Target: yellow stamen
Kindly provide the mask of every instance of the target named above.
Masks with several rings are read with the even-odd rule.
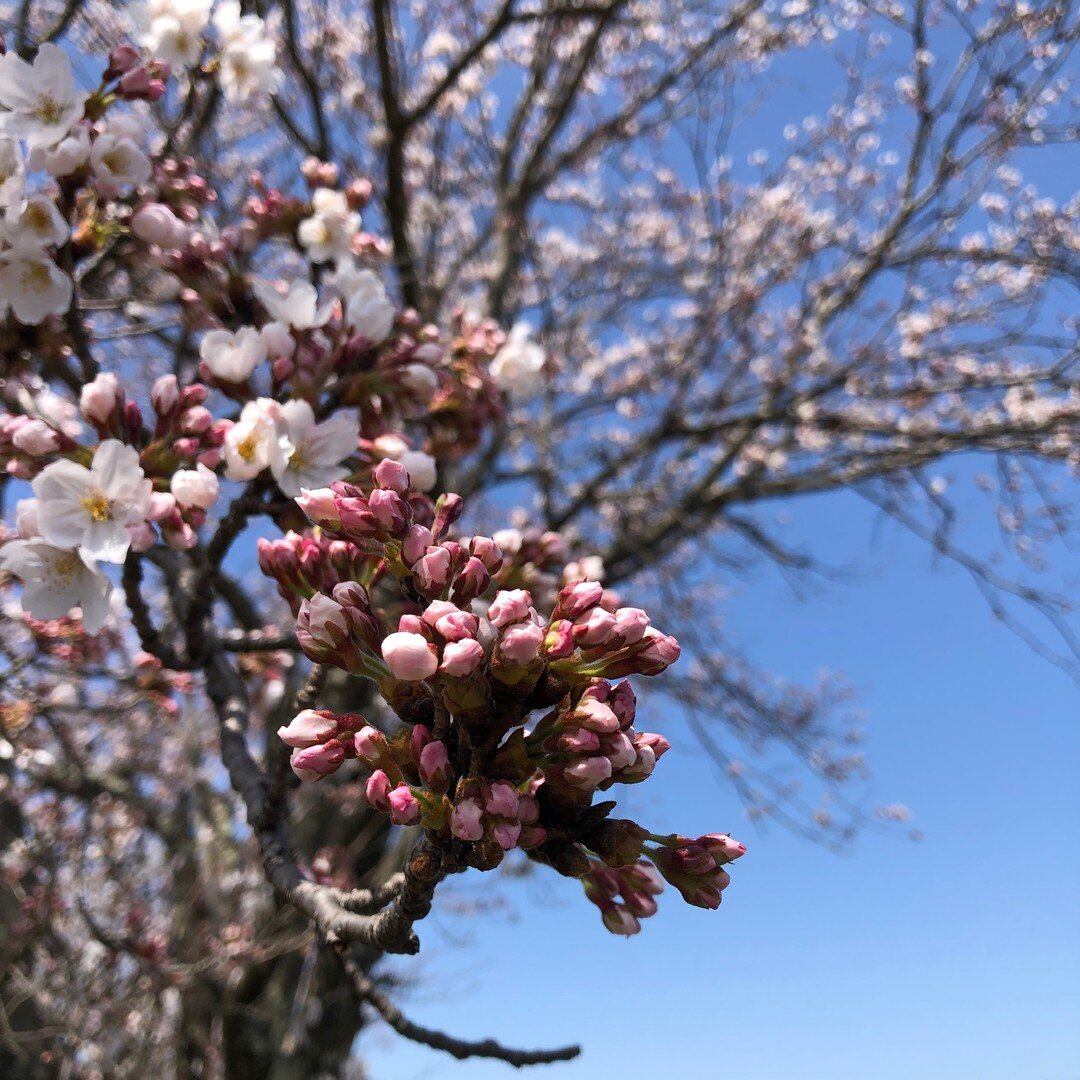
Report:
[[[82,500],[82,505],[93,521],[98,523],[111,520],[111,511],[108,498],[102,490],[98,489]]]

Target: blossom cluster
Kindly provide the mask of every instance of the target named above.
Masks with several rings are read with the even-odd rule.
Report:
[[[634,933],[656,887],[624,885],[631,907],[615,907],[610,882],[632,873],[629,864],[653,866],[695,906],[716,907],[727,875],[719,869],[745,850],[729,838],[697,841],[657,836],[631,823],[610,819],[614,801],[596,802],[597,793],[646,780],[670,745],[665,736],[636,730],[637,700],[627,676],[659,674],[679,658],[678,643],[651,625],[650,617],[595,581],[577,580],[560,588],[542,615],[528,590],[497,585],[507,559],[495,538],[456,532],[463,506],[458,495],[444,495],[434,503],[412,486],[407,468],[386,458],[371,471],[371,484],[343,483],[303,492],[296,501],[317,528],[308,535],[261,543],[260,564],[293,599],[299,645],[310,659],[373,679],[403,725],[388,735],[358,716],[306,709],[278,732],[292,750],[292,769],[304,782],[321,780],[356,758],[367,772],[364,793],[370,806],[402,825],[418,825],[440,843],[455,845],[468,865],[490,870],[512,849],[586,883],[586,894],[601,906],[606,927],[617,933]],[[396,582],[397,603],[383,600],[387,582]],[[524,547],[520,532],[506,537]],[[566,551],[549,538],[547,548]]]

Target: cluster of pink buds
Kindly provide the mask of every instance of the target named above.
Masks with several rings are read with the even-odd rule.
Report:
[[[170,66],[159,58],[143,63],[140,51],[131,45],[122,45],[113,49],[109,54],[107,67],[102,78],[103,86],[115,82],[115,93],[126,100],[133,101],[138,100],[157,102],[166,93],[166,84],[171,74]]]
[[[302,780],[317,781],[335,772],[346,760],[357,756],[352,734],[365,727],[366,721],[362,716],[354,714],[336,715],[326,710],[309,710],[298,713],[289,724],[278,729],[278,736],[292,749],[291,764],[293,770]]]
[[[76,443],[69,436],[43,419],[20,414],[0,413],[0,458],[8,475],[19,479],[30,480],[44,465],[46,456],[59,452],[69,453],[76,448]]]
[[[278,582],[280,595],[291,605],[294,615],[298,614],[303,601],[319,593],[329,597],[338,584],[354,583],[363,578],[370,565],[369,560],[356,546],[346,541],[333,539],[319,530],[309,530],[306,536],[289,530],[282,538],[271,540],[260,537],[257,543],[259,565],[264,573]]]
[[[658,759],[671,747],[669,741],[661,735],[636,732],[633,727],[636,711],[636,697],[629,683],[625,681],[615,686],[598,679],[575,691],[564,705],[548,714],[525,740],[531,761],[543,769],[548,782],[560,788],[586,793],[607,789],[615,783],[638,783],[650,776]]]
[[[658,837],[633,822],[609,818],[614,801],[593,803],[598,792],[647,779],[670,744],[664,736],[636,731],[637,698],[625,675],[656,675],[679,657],[679,644],[653,627],[644,610],[627,606],[597,582],[578,580],[553,595],[549,615],[540,614],[528,589],[497,589],[505,555],[493,537],[451,535],[462,508],[458,495],[444,495],[435,506],[411,487],[408,470],[387,459],[374,468],[371,489],[343,483],[301,495],[296,502],[319,527],[310,539],[294,535],[260,545],[261,562],[295,604],[299,645],[309,657],[373,679],[404,725],[394,736],[331,714],[302,714],[294,723],[311,742],[294,765],[302,779],[319,779],[355,756],[366,769],[365,798],[397,824],[420,826],[469,866],[490,870],[513,848],[567,876],[583,878],[610,931],[636,933],[640,919],[653,913],[663,874],[697,906],[716,906],[727,875],[719,868],[745,850],[727,837]],[[554,552],[559,547],[550,539],[537,541]]]
[[[741,857],[747,851],[746,846],[727,835],[718,833],[690,839],[681,836],[653,837],[661,846],[649,850],[649,855],[664,878],[677,889],[688,904],[715,910],[721,904],[721,893],[731,881],[723,866]]]
[[[642,860],[628,866],[612,868],[597,860],[590,860],[589,869],[581,878],[586,897],[600,909],[604,926],[612,933],[630,937],[641,930],[640,919],[656,914],[657,904],[655,897],[663,891],[663,883],[657,871],[649,862]]]

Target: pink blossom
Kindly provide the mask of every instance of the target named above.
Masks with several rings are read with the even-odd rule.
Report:
[[[473,798],[465,798],[456,803],[451,814],[450,823],[451,832],[457,839],[467,841],[474,841],[482,839],[484,832],[482,820],[483,812],[479,802]]]
[[[471,673],[484,660],[484,649],[477,640],[467,638],[450,642],[443,647],[442,661],[439,670],[446,675],[459,678]]]

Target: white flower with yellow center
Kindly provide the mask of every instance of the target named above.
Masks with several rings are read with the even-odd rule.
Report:
[[[52,146],[61,141],[82,116],[87,95],[77,89],[69,59],[63,49],[50,42],[40,47],[31,65],[11,51],[0,57],[0,103],[10,111],[0,114],[0,134],[12,138],[22,138],[30,149]]]
[[[286,462],[293,449],[281,419],[281,406],[271,399],[261,398],[245,405],[238,420],[226,435],[224,450],[227,478],[231,480],[251,480],[267,468],[271,468],[275,476],[284,471]]]
[[[230,102],[243,102],[257,95],[271,95],[280,87],[283,75],[276,62],[276,47],[272,38],[267,34],[264,20],[256,14],[242,14],[240,4],[235,0],[224,0],[218,7],[212,20],[220,38],[220,65],[218,80],[225,99]]]
[[[347,257],[350,251],[351,243],[361,224],[360,214],[350,210],[344,193],[328,188],[317,188],[312,194],[312,216],[301,221],[298,228],[298,240],[307,251],[308,258],[314,263],[322,263]]]
[[[91,635],[102,629],[108,615],[111,586],[108,580],[82,552],[62,549],[40,540],[13,540],[0,548],[0,568],[14,575],[23,582],[22,609],[35,619],[48,620],[62,617],[76,607],[80,608],[85,629]]]
[[[13,247],[21,250],[38,251],[45,247],[62,245],[67,239],[71,230],[52,199],[44,195],[33,195],[20,206],[9,207],[5,213],[2,228],[3,237]]]
[[[311,405],[302,400],[293,400],[281,406],[281,418],[292,449],[287,458],[271,470],[283,493],[291,497],[299,496],[302,488],[313,489],[324,487],[348,475],[349,470],[339,463],[357,451],[359,428],[357,419],[344,416],[334,417],[322,423],[317,423]]]
[[[90,161],[99,190],[108,195],[115,194],[128,185],[137,186],[147,183],[153,174],[150,160],[133,139],[126,135],[107,132],[98,137],[91,148]]]
[[[148,0],[144,3],[132,5],[132,12],[138,33],[135,40],[154,56],[159,57],[175,67],[190,67],[197,63],[203,51],[202,34],[208,23],[213,0]]]
[[[251,327],[242,327],[234,333],[225,329],[209,331],[204,337],[200,345],[200,357],[210,374],[217,378],[230,383],[242,383],[252,374],[258,364],[267,358],[266,345],[258,331]]]
[[[151,482],[145,478],[136,449],[111,438],[102,442],[95,453],[89,469],[72,461],[62,460],[47,466],[34,480],[32,486],[38,501],[38,526],[45,541],[59,548],[79,548],[86,560],[123,563],[130,546],[129,526],[144,522],[150,508]]]
[[[495,356],[491,364],[491,373],[505,390],[513,397],[523,397],[535,391],[540,384],[546,357],[544,349],[530,339],[530,326],[522,321],[513,326],[504,345]]]
[[[40,251],[11,249],[0,256],[0,317],[9,304],[19,322],[29,325],[39,325],[49,314],[62,315],[69,309],[73,295],[73,280],[57,266],[49,256]]]

